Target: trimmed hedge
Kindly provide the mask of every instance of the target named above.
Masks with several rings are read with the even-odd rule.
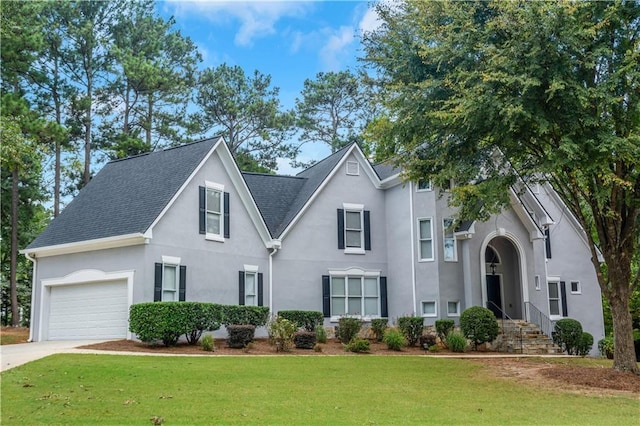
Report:
[[[186,339],[189,344],[194,345],[198,342],[204,331],[214,331],[220,329],[222,321],[222,306],[217,304],[196,302],[179,302],[182,306],[185,316],[190,328],[185,334]]]
[[[252,325],[255,327],[265,326],[269,318],[269,308],[262,306],[229,305],[228,305],[222,305],[223,315],[223,320],[222,324],[228,327],[230,325]]]
[[[401,331],[405,338],[408,346],[415,346],[423,332],[424,325],[423,322],[423,318],[414,316],[413,317],[407,316],[398,318],[397,322],[399,330]]]
[[[478,306],[474,306],[467,309],[461,314],[460,321],[460,328],[465,337],[472,341],[474,345],[474,349],[477,349],[477,345],[495,340],[499,331],[499,327],[495,316],[492,311],[486,308]]]
[[[228,336],[227,343],[228,347],[233,348],[245,348],[248,344],[254,340],[255,330],[255,326],[251,325],[228,325],[227,328]]]
[[[278,311],[278,316],[286,319],[295,324],[297,328],[302,328],[309,332],[315,331],[317,327],[323,324],[324,318],[323,313],[318,311],[289,310]]]
[[[591,350],[593,346],[594,340],[593,336],[587,332],[583,332],[581,336],[580,340],[576,349],[576,354],[584,357],[588,355]]]
[[[296,348],[303,349],[313,349],[317,342],[317,338],[316,333],[304,330],[305,331],[299,331],[293,334],[293,341]]]

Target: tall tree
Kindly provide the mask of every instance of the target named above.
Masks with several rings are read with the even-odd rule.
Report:
[[[341,71],[339,72],[318,73],[315,80],[306,79],[300,98],[296,100],[297,125],[302,131],[299,139],[303,142],[323,142],[331,147],[333,153],[351,142],[360,140],[361,133],[367,122],[366,117],[368,96],[365,91],[366,87],[360,83],[360,79],[349,71]]]
[[[182,140],[178,130],[185,127],[186,108],[195,84],[196,65],[201,59],[194,42],[171,28],[175,26],[175,19],[166,20],[154,16],[154,2],[147,1],[135,3],[135,8],[113,28],[114,42],[110,52],[115,61],[115,79],[104,93],[105,103],[116,112],[111,120],[106,120],[103,125],[104,144],[114,157],[122,157],[150,151],[167,141],[174,145]]]
[[[484,218],[508,205],[507,190],[517,178],[516,174],[550,181],[586,231],[600,288],[611,305],[615,340],[614,369],[639,373],[634,351],[629,301],[640,280],[640,273],[630,267],[640,251],[640,3],[629,1],[603,2],[428,2],[411,0],[398,4],[381,3],[376,7],[383,23],[379,29],[365,36],[365,61],[377,71],[382,88],[381,98],[387,113],[369,128],[385,155],[393,155],[399,165],[406,167],[410,179],[434,177],[441,181],[454,176],[458,182],[476,182],[454,189],[452,200],[464,218]],[[605,263],[598,263],[601,252]]]
[[[232,153],[236,157],[242,153],[247,161],[250,156],[253,160],[244,163],[272,170],[276,168],[276,159],[281,158],[294,158],[298,150],[286,142],[287,137],[293,126],[293,112],[283,111],[278,95],[280,89],[271,86],[271,77],[256,70],[252,76],[246,76],[242,67],[223,64],[214,69],[209,68],[203,71],[198,82],[198,92],[196,96],[196,103],[200,111],[193,116],[192,121],[198,124],[197,132],[204,133],[214,130],[223,135]]]

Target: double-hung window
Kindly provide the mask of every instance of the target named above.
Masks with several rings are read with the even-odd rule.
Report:
[[[565,281],[561,281],[556,278],[548,281],[548,289],[549,311],[550,317],[568,317],[568,305],[567,300],[566,285]]]
[[[162,256],[162,262],[155,263],[154,296],[154,301],[185,301],[186,279],[186,266],[181,264],[181,258],[170,256]]]
[[[345,254],[365,254],[365,250],[371,250],[370,221],[370,211],[364,210],[364,206],[360,204],[350,204],[344,203],[342,209],[337,209],[338,217],[338,249],[344,249]]]
[[[244,270],[239,271],[239,305],[256,306],[263,306],[263,274],[258,271],[258,266],[252,265],[245,265]]]
[[[419,258],[421,261],[430,260],[434,260],[433,251],[433,241],[432,222],[431,218],[418,219],[419,254]]]
[[[443,221],[443,239],[444,261],[457,261],[457,253],[456,240],[454,235],[453,222],[452,218],[444,218]]]
[[[363,249],[363,230],[362,211],[355,211],[345,210],[345,236],[346,248],[354,248]]]
[[[162,301],[178,301],[178,288],[177,265],[163,264],[162,291]]]
[[[225,239],[230,237],[229,228],[229,193],[224,192],[224,186],[220,184],[206,181],[204,186],[200,186],[200,223],[199,225],[201,234],[205,234],[206,239],[223,242]]]
[[[386,277],[381,277],[378,272],[370,272],[352,268],[348,271],[332,271],[330,276],[323,276],[323,291],[325,300],[323,308],[325,316],[335,318],[346,315],[367,318],[383,317],[387,315]]]

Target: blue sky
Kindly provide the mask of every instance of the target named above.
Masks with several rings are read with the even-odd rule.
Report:
[[[223,63],[241,66],[247,74],[256,70],[272,76],[272,85],[280,88],[280,98],[285,108],[292,108],[303,87],[304,79],[314,79],[318,72],[337,71],[356,68],[358,64],[357,58],[361,55],[359,35],[364,31],[374,29],[377,21],[370,2],[363,1],[190,1],[169,0],[157,3],[158,12],[164,17],[175,16],[177,29],[195,42],[203,58],[202,67],[215,67]],[[329,147],[319,144],[306,144],[300,158],[304,161],[322,158],[330,153]],[[289,174],[294,172],[286,160],[279,163],[279,172]]]

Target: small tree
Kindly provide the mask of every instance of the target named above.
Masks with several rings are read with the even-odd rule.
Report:
[[[474,350],[477,350],[477,345],[480,344],[493,341],[498,335],[499,329],[496,318],[492,311],[486,308],[478,306],[474,306],[467,309],[461,314],[460,321],[460,325],[463,335],[473,342]]]
[[[565,318],[556,322],[555,326],[555,330],[553,333],[553,337],[554,343],[561,347],[563,351],[570,355],[578,353],[578,349],[582,338],[583,330],[581,323],[575,319]]]

